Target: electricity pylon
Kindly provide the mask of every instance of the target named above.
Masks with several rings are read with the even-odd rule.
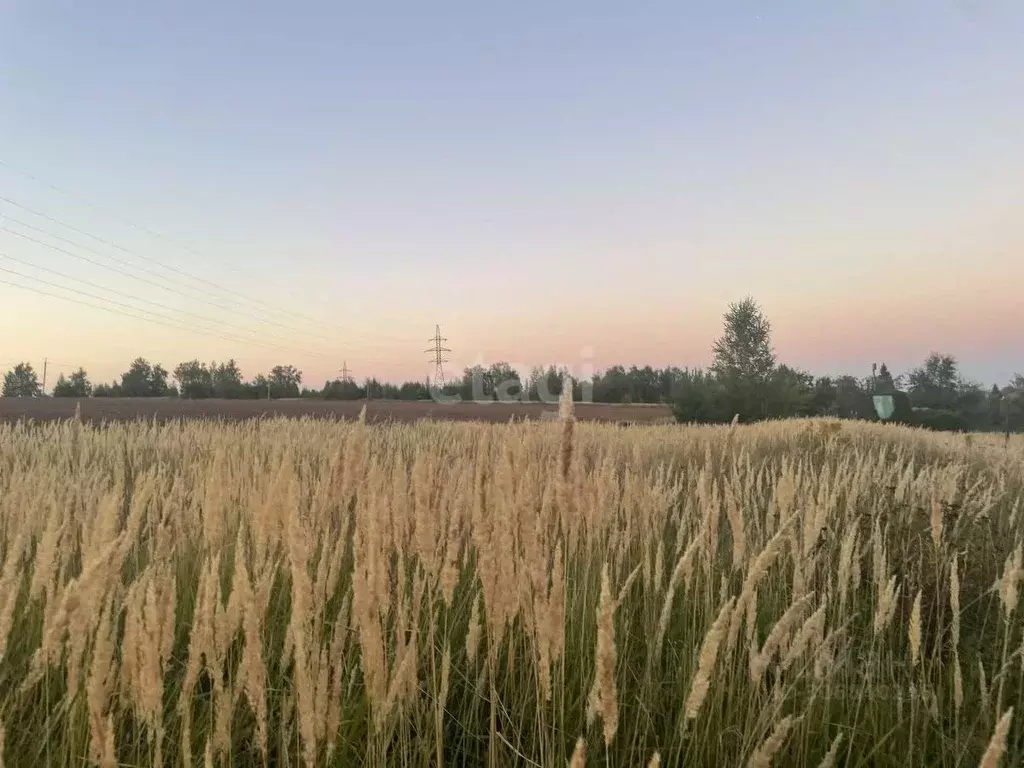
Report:
[[[433,384],[435,388],[443,388],[445,385],[443,366],[448,360],[442,355],[452,350],[442,345],[448,340],[440,335],[440,326],[436,324],[435,331],[435,335],[428,341],[433,345],[424,351],[434,355],[435,369]]]

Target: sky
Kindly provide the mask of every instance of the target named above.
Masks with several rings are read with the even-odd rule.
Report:
[[[197,2],[155,3],[0,0],[0,369],[25,359],[50,377],[83,366],[94,381],[111,381],[138,355],[171,369],[180,361],[237,359],[247,377],[279,364],[295,364],[316,387],[345,365],[357,378],[422,379],[434,371],[429,339],[440,324],[450,374],[475,363],[560,364],[580,375],[615,364],[706,366],[728,303],[753,295],[771,321],[778,360],[820,374],[869,375],[873,361],[905,372],[934,350],[956,355],[969,378],[1004,385],[1024,363],[1024,6],[1014,0],[909,0],[905,2],[614,2],[500,3]]]

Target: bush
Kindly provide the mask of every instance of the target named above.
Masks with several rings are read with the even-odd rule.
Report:
[[[938,431],[965,432],[970,430],[969,424],[963,416],[955,412],[947,410],[920,410],[915,412],[914,424],[927,429]]]

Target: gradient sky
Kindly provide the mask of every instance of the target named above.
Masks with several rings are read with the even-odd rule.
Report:
[[[426,341],[440,322],[456,369],[476,362],[561,363],[580,373],[614,364],[705,366],[727,304],[751,293],[771,318],[779,360],[820,373],[869,374],[872,361],[904,372],[934,348],[957,355],[969,377],[1004,385],[1024,364],[1024,10],[1017,0],[923,0],[916,2],[562,2],[556,3],[102,2],[0,1],[0,198],[0,270],[0,278],[97,305],[102,301],[31,281],[29,275],[259,344],[202,335],[68,302],[0,283],[0,368],[17,360],[53,361],[49,377],[82,364],[95,380],[112,380],[138,354],[171,368],[180,360],[236,358],[249,376],[280,362],[296,364],[317,387],[346,361],[357,377],[420,378],[432,372]],[[149,284],[103,268],[101,263],[144,277]],[[25,239],[26,235],[95,263]]]

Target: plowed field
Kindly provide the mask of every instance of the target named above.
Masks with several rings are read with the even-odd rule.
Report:
[[[367,420],[373,422],[388,421],[409,422],[423,419],[446,420],[470,420],[506,422],[514,415],[517,421],[527,416],[532,420],[541,419],[544,412],[557,413],[557,405],[542,403],[464,403],[446,404],[429,401],[414,402],[385,400],[357,401],[328,401],[289,399],[277,400],[194,400],[167,398],[46,398],[38,399],[0,398],[0,421],[14,421],[25,418],[40,422],[72,418],[79,403],[82,419],[93,423],[132,420],[140,418],[162,421],[178,419],[216,419],[237,420],[275,416],[355,419],[365,403],[367,410]],[[575,408],[576,419],[613,422],[664,423],[672,419],[671,410],[664,405],[627,405],[596,403],[576,403]]]

